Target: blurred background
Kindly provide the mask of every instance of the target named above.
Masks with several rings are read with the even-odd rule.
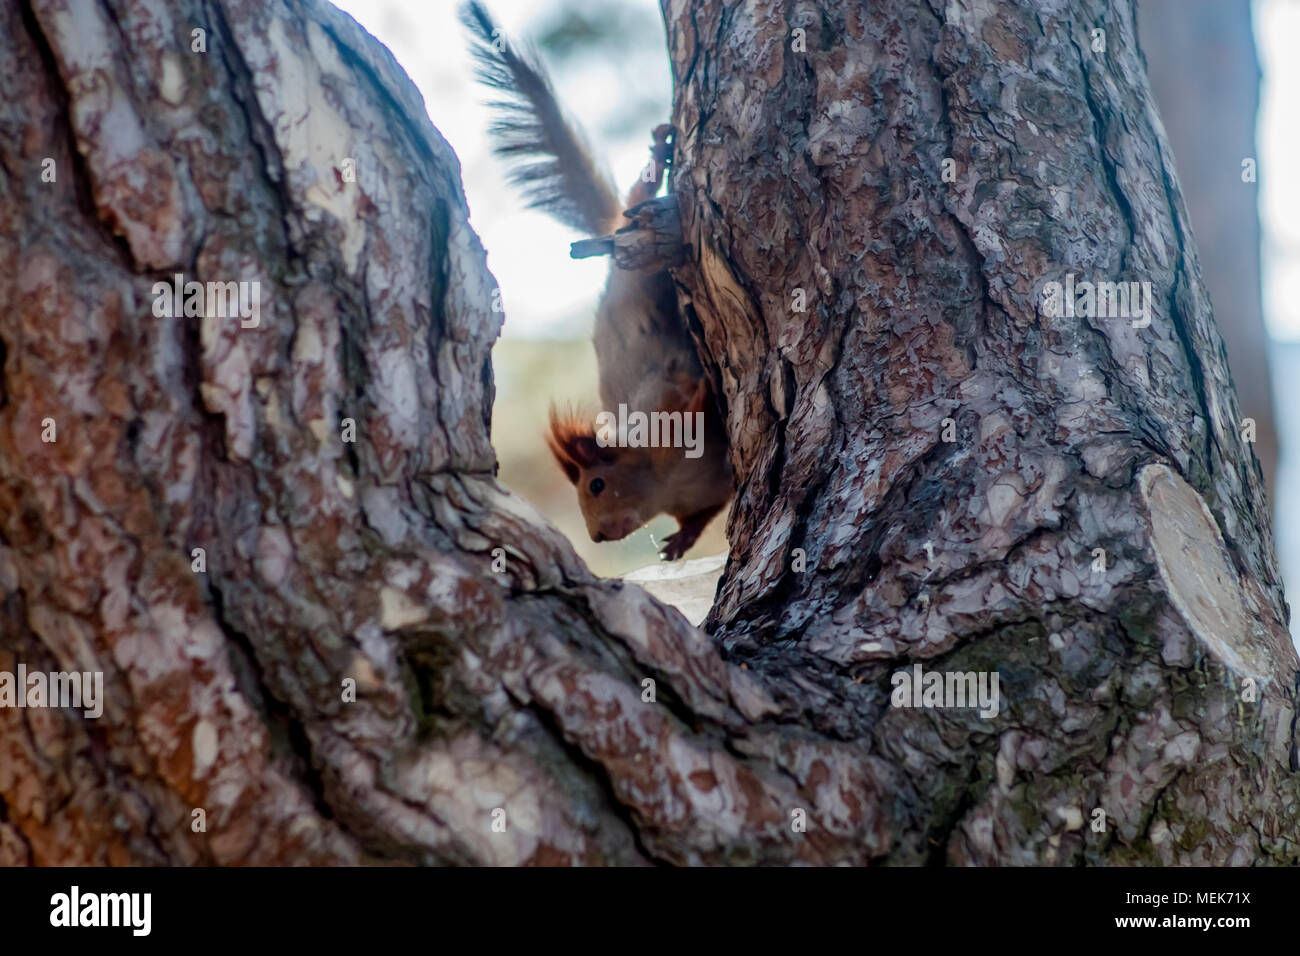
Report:
[[[1300,0],[1138,0],[1139,32],[1153,88],[1173,152],[1216,317],[1228,354],[1244,415],[1256,419],[1258,452],[1274,504],[1274,526],[1288,595],[1300,595],[1300,297],[1287,294],[1300,288],[1300,185],[1294,160],[1300,147],[1296,100],[1300,97]],[[657,561],[657,543],[677,526],[666,516],[620,543],[594,545],[586,535],[573,491],[551,461],[542,440],[547,397],[595,400],[597,370],[589,339],[593,311],[608,268],[607,259],[570,260],[567,248],[578,235],[525,208],[489,148],[484,91],[475,84],[455,0],[334,0],[390,49],[422,92],[432,121],[458,154],[473,224],[488,252],[488,264],[502,290],[507,322],[493,356],[497,387],[492,433],[504,483],[530,500],[565,533],[595,572],[614,576]],[[550,69],[561,102],[585,130],[595,156],[603,162],[622,194],[646,163],[650,129],[669,118],[672,88],[657,0],[487,0],[487,5],[509,36],[533,42]],[[726,550],[719,517],[691,553],[692,558]],[[1253,160],[1256,182],[1242,178],[1244,160]]]

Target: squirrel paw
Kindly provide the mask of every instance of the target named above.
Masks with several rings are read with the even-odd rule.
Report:
[[[705,508],[687,516],[678,518],[680,529],[665,540],[661,555],[664,560],[670,561],[679,559],[694,545],[709,522],[723,508],[723,502]],[[700,397],[708,392],[699,392]]]
[[[661,555],[664,561],[671,561],[679,559],[694,545],[699,536],[702,529],[688,525],[681,528],[665,540]]]

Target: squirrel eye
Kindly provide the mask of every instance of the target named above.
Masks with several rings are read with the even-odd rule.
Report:
[[[597,477],[592,479],[589,486],[590,490],[593,495],[599,495],[603,490],[605,486],[605,482],[603,478]]]

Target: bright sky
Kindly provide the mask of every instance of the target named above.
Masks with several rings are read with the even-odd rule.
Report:
[[[1300,112],[1300,58],[1296,54],[1296,44],[1300,39],[1300,0],[1255,0],[1254,12],[1256,41],[1263,74],[1258,130],[1260,205],[1263,233],[1263,307],[1270,333],[1279,340],[1300,341],[1300,303],[1290,290],[1300,290],[1300,182],[1297,178],[1297,159],[1300,154],[1300,128],[1295,121]]]
[[[571,260],[568,245],[581,236],[524,207],[519,192],[506,182],[503,164],[493,156],[485,133],[491,117],[480,105],[489,95],[473,78],[466,33],[457,19],[458,0],[333,0],[389,48],[422,93],[431,120],[459,156],[472,224],[488,253],[488,265],[501,287],[506,319],[503,335],[520,337],[585,336],[608,270],[608,259]],[[666,55],[632,61],[616,56],[591,56],[574,62],[571,69],[553,74],[558,96],[569,114],[581,122],[597,157],[611,174],[621,195],[633,182],[647,160],[652,123],[638,137],[612,143],[600,140],[595,128],[619,108],[620,91],[661,89],[663,122],[669,121],[671,86]],[[510,37],[528,39],[554,0],[485,0],[485,5]],[[641,5],[659,16],[657,0],[617,0],[623,6]],[[648,44],[648,52],[664,49],[662,32]]]
[[[485,133],[489,118],[480,105],[485,92],[473,82],[465,34],[456,17],[458,0],[334,0],[392,51],[421,91],[432,120],[460,157],[472,223],[488,252],[488,264],[501,286],[507,317],[503,335],[525,337],[585,335],[607,268],[606,259],[570,260],[567,247],[576,236],[541,214],[524,210],[518,193],[506,183],[502,164],[491,155]],[[1300,38],[1300,0],[1255,0],[1255,25],[1263,82],[1258,138],[1260,206],[1263,227],[1264,309],[1270,333],[1279,340],[1300,341],[1300,297],[1288,293],[1300,289],[1300,180],[1294,172],[1300,151],[1300,126],[1293,121],[1300,110],[1300,60],[1294,45]],[[670,109],[670,79],[665,56],[653,55],[633,60],[608,55],[589,57],[554,77],[560,98],[570,114],[583,120],[591,143],[623,192],[645,164],[649,133],[615,142],[601,141],[594,129],[619,108],[621,90],[655,91],[662,101],[665,121]],[[487,5],[510,36],[527,38],[558,0],[487,0]],[[657,0],[617,0],[624,5],[640,5],[657,14]],[[649,54],[663,48],[662,34],[646,42]]]

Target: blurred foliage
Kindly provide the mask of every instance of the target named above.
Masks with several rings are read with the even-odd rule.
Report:
[[[667,69],[666,37],[663,22],[656,4],[589,2],[564,2],[548,6],[529,32],[531,40],[540,48],[547,63],[556,71],[569,69],[590,58],[598,58],[617,65],[630,77],[644,77]],[[647,131],[667,119],[670,108],[667,91],[657,83],[629,83],[624,85],[618,99],[618,108],[602,117],[597,125],[602,136],[608,139],[642,138]]]
[[[628,4],[570,2],[551,6],[540,22],[534,35],[536,41],[554,62],[562,63],[574,56],[596,50],[601,56],[624,56],[641,52],[647,47],[646,37],[655,36],[659,49],[664,47],[664,28],[656,7]]]

